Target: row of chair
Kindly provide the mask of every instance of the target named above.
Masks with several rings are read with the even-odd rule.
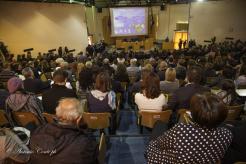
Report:
[[[144,127],[153,128],[154,124],[159,120],[163,122],[168,123],[172,112],[171,110],[167,110],[159,112],[143,111],[139,111],[138,114],[138,124],[140,127],[140,132],[142,133],[143,126]],[[237,106],[227,106],[228,111],[228,115],[227,116],[226,121],[232,121],[240,118],[240,116],[244,108],[244,105],[239,105]],[[192,123],[192,120],[190,115],[190,111],[187,109],[179,109],[177,115],[178,113],[178,120],[179,122],[188,123]]]
[[[144,127],[153,128],[154,125],[156,121],[160,120],[167,123],[173,111],[169,110],[165,110],[165,111],[158,112],[146,111],[139,111],[138,114],[138,126],[139,124],[141,130],[143,126]],[[109,113],[92,113],[84,112],[83,115],[83,119],[84,121],[90,129],[102,129],[109,128],[110,124],[110,120],[111,114]],[[39,120],[30,112],[14,112],[13,114],[14,118],[19,125],[24,127],[28,124],[30,123],[34,123],[36,125],[40,125]],[[228,115],[226,120],[229,121],[235,120],[239,118],[242,111],[244,107],[244,105],[241,105],[237,106],[229,106],[227,107],[228,111]],[[189,122],[189,114],[186,112],[190,111],[186,109],[182,109],[178,110],[179,122]],[[0,114],[0,124],[1,126],[8,123],[5,113],[1,109]],[[46,113],[43,113],[43,115],[49,123],[53,122],[55,117],[54,115]]]

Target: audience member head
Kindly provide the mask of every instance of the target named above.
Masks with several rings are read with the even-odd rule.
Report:
[[[78,63],[77,68],[77,77],[79,77],[79,73],[83,70],[85,69],[85,65],[82,63]]]
[[[159,97],[160,93],[160,80],[158,75],[152,72],[151,72],[145,77],[147,78],[143,79],[143,91],[146,97],[150,99],[153,99]]]
[[[9,79],[7,83],[7,86],[9,93],[15,93],[16,91],[20,91],[24,89],[23,82],[20,78],[14,77],[13,77]]]
[[[187,68],[188,70],[191,66],[192,67],[196,65],[196,61],[192,59],[190,59],[187,64]]]
[[[29,67],[27,67],[23,69],[22,72],[23,76],[27,79],[28,78],[33,78],[34,76],[34,74],[31,68]]]
[[[65,61],[64,60],[63,58],[57,58],[55,61],[58,66],[60,66],[61,63]]]
[[[226,118],[227,116],[227,112],[228,112],[225,105],[224,104],[217,96],[212,94],[213,93],[205,93],[203,94],[197,94],[192,97],[190,105],[191,114],[193,121],[203,127],[209,128],[210,129],[218,127]]]
[[[178,60],[178,64],[181,66],[186,67],[186,60],[183,58],[179,58]]]
[[[92,67],[92,62],[91,61],[87,61],[85,64],[86,68],[87,68],[91,69]]]
[[[201,76],[201,68],[197,66],[193,66],[189,68],[187,72],[187,79],[189,83],[193,83],[198,84],[200,83],[202,77]]]
[[[4,63],[3,65],[3,69],[6,70],[11,70],[11,66],[10,63]]]
[[[68,69],[69,64],[67,63],[69,62],[64,61],[60,63],[60,67],[63,69]]]
[[[78,100],[74,98],[65,98],[61,100],[60,99],[58,106],[56,108],[56,115],[60,123],[65,124],[74,125],[78,124],[82,116],[83,108],[82,110],[82,105],[79,100]]]
[[[186,69],[183,67],[177,67],[176,70],[176,78],[179,80],[185,80],[186,76]]]
[[[137,63],[137,59],[133,58],[135,59],[131,59],[130,62],[130,66],[135,67]]]
[[[203,56],[199,57],[198,56],[197,62],[199,65],[204,66],[206,62],[206,58]]]
[[[144,68],[145,69],[150,70],[148,71],[153,71],[153,66],[149,63],[145,65]]]
[[[173,68],[168,68],[165,73],[165,80],[170,82],[174,82],[176,78],[176,70]]]
[[[148,76],[151,71],[148,69],[142,69],[141,72],[141,80],[143,80]]]
[[[161,61],[159,65],[159,71],[165,71],[167,69],[168,65],[166,61]]]
[[[100,73],[96,76],[95,89],[100,91],[104,93],[109,91],[110,89],[111,84],[111,80],[109,74],[106,72],[102,72]]]
[[[67,80],[68,74],[65,70],[61,69],[59,69],[55,71],[53,75],[53,80],[55,84],[60,85],[65,85]]]
[[[224,66],[222,72],[223,77],[227,79],[234,79],[235,77],[235,70],[230,66]]]
[[[123,64],[118,64],[117,68],[117,72],[116,70],[117,74],[123,74],[127,73],[126,66]]]
[[[104,66],[105,65],[109,65],[109,59],[107,58],[106,57],[103,61]]]

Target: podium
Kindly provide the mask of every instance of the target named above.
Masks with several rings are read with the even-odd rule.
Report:
[[[144,47],[144,50],[150,50],[153,46],[154,39],[153,38],[149,38],[141,41],[134,41],[136,42],[130,41],[124,41],[117,39],[116,42],[116,48],[121,48],[127,50],[128,50],[129,47],[132,47],[133,51],[138,52],[140,49],[140,47]]]

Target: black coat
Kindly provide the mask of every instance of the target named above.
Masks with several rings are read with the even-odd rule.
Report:
[[[83,70],[79,73],[79,82],[81,89],[85,90],[91,87],[93,83],[93,74],[92,69],[87,68]]]
[[[37,164],[95,164],[99,162],[97,162],[98,150],[98,146],[96,142],[88,137],[88,136],[84,134],[82,130],[80,130],[74,126],[68,125],[60,125],[56,123],[51,124],[47,124],[38,128],[32,133],[30,143],[30,147],[32,151],[30,163]]]
[[[127,73],[122,74],[118,74],[116,73],[114,77],[114,79],[121,82],[125,82],[129,83],[130,81]]]
[[[53,86],[52,84],[52,88],[43,93],[42,98],[42,102],[44,109],[45,112],[53,114],[55,113],[55,110],[57,106],[60,99],[65,98],[77,98],[77,96],[75,92],[72,90],[65,87],[67,86],[62,86],[54,84]]]
[[[243,121],[245,122],[241,122],[239,125],[235,125],[235,127],[230,127],[231,132],[232,130],[233,135],[233,139],[231,144],[224,157],[223,164],[231,164],[237,162],[246,162],[246,121]]]
[[[33,79],[27,78],[29,79],[26,79],[23,81],[24,85],[24,89],[29,92],[31,92],[35,94],[38,94],[42,92],[46,89],[49,89],[50,87],[50,86],[49,82],[44,82],[39,79]]]
[[[190,101],[193,95],[197,94],[195,93],[209,92],[209,89],[197,84],[189,84],[184,87],[179,88],[179,89],[174,92],[170,101],[168,101],[168,107],[174,111],[175,111],[182,108],[189,109],[190,105]]]

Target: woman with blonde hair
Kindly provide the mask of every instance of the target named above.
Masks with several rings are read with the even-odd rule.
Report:
[[[168,94],[172,93],[179,88],[179,82],[176,78],[176,70],[173,68],[168,68],[165,73],[165,81],[161,81],[160,83],[160,87],[161,91],[162,91]]]

